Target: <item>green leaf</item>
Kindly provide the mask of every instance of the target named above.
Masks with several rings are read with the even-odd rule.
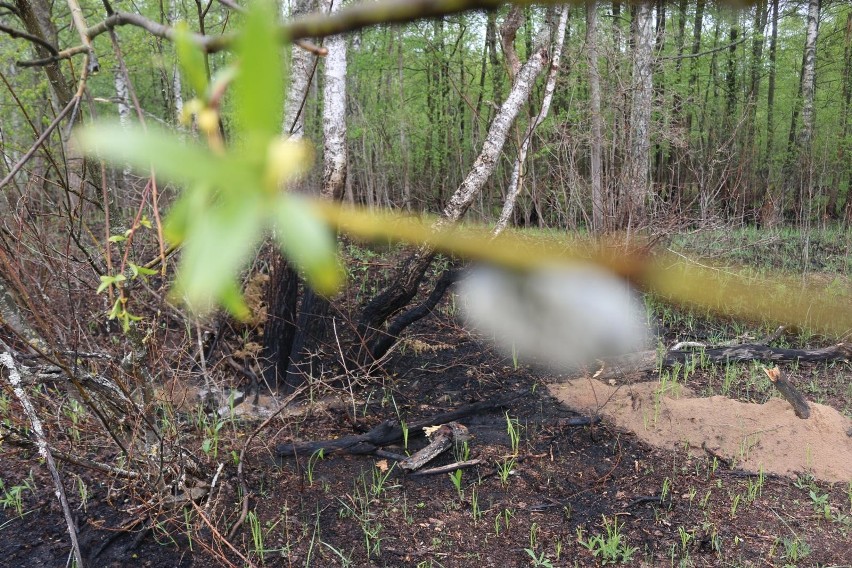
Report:
[[[202,313],[209,311],[217,301],[229,298],[237,272],[245,262],[262,235],[264,212],[263,201],[260,195],[248,193],[241,199],[224,202],[194,220],[188,228],[176,286],[176,293],[182,296],[192,310]]]
[[[265,149],[268,143],[280,133],[283,105],[284,78],[280,46],[277,35],[277,10],[274,3],[269,0],[258,0],[252,3],[237,42],[236,51],[239,61],[238,75],[233,84],[237,127],[242,135],[247,155],[259,158],[265,157]]]
[[[219,156],[196,144],[183,143],[175,135],[149,125],[146,132],[138,127],[125,127],[116,122],[100,122],[77,131],[77,140],[88,154],[94,154],[117,164],[129,163],[143,173],[147,173],[152,165],[158,174],[176,182],[191,185],[202,183],[225,189],[237,188],[256,183],[247,171],[244,165],[227,156]]]
[[[131,262],[127,264],[134,278],[138,277],[140,274],[144,276],[154,275],[158,271],[144,267]]]
[[[112,285],[117,283],[126,281],[126,277],[122,274],[119,274],[114,276],[110,275],[104,275],[100,276],[100,284],[96,291],[96,294],[100,294],[104,290]]]
[[[180,21],[175,27],[175,33],[174,42],[182,71],[198,97],[206,98],[208,82],[206,61],[201,47],[194,42],[186,22]]]
[[[123,235],[114,235],[108,238],[108,242],[112,243],[116,243],[125,241],[127,237]]]
[[[113,320],[123,312],[123,304],[122,298],[118,298],[115,302],[108,315],[108,319]]]
[[[301,199],[292,195],[282,195],[276,205],[276,234],[283,251],[304,273],[310,285],[320,293],[328,295],[337,291],[342,282],[343,273],[339,264],[336,253],[337,244],[333,234],[323,222],[319,220]]]

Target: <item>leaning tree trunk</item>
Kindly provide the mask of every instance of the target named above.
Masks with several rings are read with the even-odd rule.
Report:
[[[547,48],[549,41],[549,29],[545,25],[536,47],[528,61],[519,70],[511,90],[492,122],[480,153],[466,177],[450,199],[434,229],[438,230],[456,222],[464,215],[495,169],[510,129],[522,106],[528,99],[536,80],[550,59]],[[362,340],[361,347],[355,354],[355,359],[363,364],[382,355],[373,348],[386,335],[381,329],[388,319],[407,306],[417,293],[423,278],[435,255],[435,251],[427,246],[422,246],[409,255],[401,264],[392,281],[365,306],[358,322],[358,332]]]
[[[515,160],[509,186],[502,211],[494,229],[494,233],[498,234],[504,230],[507,225],[512,214],[523,184],[523,170],[531,141],[535,130],[547,117],[555,89],[569,10],[567,5],[562,7],[559,20],[557,24],[551,64],[545,89],[545,93],[539,113],[529,125],[527,129]]]

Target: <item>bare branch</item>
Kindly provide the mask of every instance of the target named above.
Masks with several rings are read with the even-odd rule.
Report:
[[[16,39],[25,39],[31,42],[36,43],[48,50],[51,54],[56,55],[58,54],[57,49],[48,42],[38,37],[23,31],[12,28],[0,23],[0,31]]]

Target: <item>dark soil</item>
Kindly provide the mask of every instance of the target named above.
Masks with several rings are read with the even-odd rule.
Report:
[[[564,419],[577,416],[548,396],[541,381],[552,378],[497,355],[443,316],[418,326],[371,382],[338,390],[339,403],[316,404],[299,419],[279,420],[260,434],[245,459],[252,516],[234,538],[234,545],[257,566],[527,566],[591,566],[602,562],[604,545],[594,546],[593,538],[605,540],[617,522],[619,541],[610,537],[613,553],[629,565],[677,564],[687,566],[850,565],[852,486],[822,484],[809,479],[764,478],[728,468],[710,455],[691,458],[684,449],[661,450],[642,446],[632,435],[618,432],[605,424],[571,428]],[[192,509],[158,513],[156,525],[128,486],[96,482],[91,474],[65,465],[62,472],[80,531],[80,539],[91,566],[219,566],[223,556],[240,566],[243,562],[220,544],[207,527],[194,524]],[[463,420],[473,436],[467,447],[442,455],[434,466],[465,458],[483,460],[480,466],[462,471],[459,492],[448,475],[408,476],[383,457],[336,455],[276,459],[272,447],[287,440],[319,440],[357,433],[385,419],[402,418],[409,421],[510,392],[520,395],[503,410]],[[46,472],[31,450],[4,445],[0,474],[7,490],[29,478],[33,490],[22,491],[22,517],[11,506],[0,511],[0,564],[7,566],[66,566],[70,549],[66,529]],[[224,434],[216,461],[225,462],[219,489],[205,510],[223,534],[238,516],[238,484],[231,455],[255,424],[237,424],[236,437]],[[830,382],[825,398],[848,408],[849,396],[835,376],[849,366],[803,369],[796,372]],[[514,453],[507,432],[507,417],[517,421],[521,439]],[[83,509],[76,476],[81,475],[90,493]],[[411,431],[408,451],[425,445],[424,438]],[[501,466],[514,460],[510,474],[501,480]],[[404,455],[402,445],[384,450]],[[187,537],[185,522],[197,528]],[[706,379],[696,378],[699,391]]]

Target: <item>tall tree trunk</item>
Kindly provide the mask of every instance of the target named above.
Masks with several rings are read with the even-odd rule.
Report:
[[[760,214],[761,223],[765,226],[771,227],[778,223],[780,219],[782,197],[776,186],[776,180],[773,155],[775,132],[775,122],[774,117],[777,68],[777,45],[779,6],[779,0],[770,0],[771,6],[771,28],[769,48],[769,67],[767,91],[767,118],[766,149],[764,154],[766,185],[765,195]]]
[[[494,171],[514,120],[529,97],[536,79],[550,60],[546,46],[549,39],[549,29],[545,26],[532,56],[521,68],[508,96],[498,111],[491,125],[479,155],[462,183],[452,196],[444,209],[442,218],[436,223],[435,229],[440,229],[457,222],[465,213]],[[406,306],[416,294],[426,271],[431,264],[435,253],[430,247],[424,246],[419,248],[401,263],[390,284],[377,294],[364,308],[358,322],[358,330],[364,348],[354,355],[358,361],[365,362],[382,355],[372,348],[384,337],[381,329],[387,320]]]
[[[803,178],[800,184],[800,199],[802,214],[806,223],[810,223],[811,209],[814,195],[813,172],[813,160],[812,145],[815,120],[814,111],[816,64],[816,52],[820,13],[821,0],[809,0],[808,6],[807,29],[804,63],[802,79],[802,124],[798,143],[802,158],[799,164],[806,166],[799,170]]]
[[[666,0],[656,0],[655,10],[656,14],[654,52],[661,55],[665,48],[667,15],[666,10]],[[652,182],[661,184],[663,180],[667,145],[663,137],[658,137],[653,149],[653,158]],[[657,78],[653,86],[653,100],[661,100],[664,94],[665,74],[665,68],[660,62],[656,62],[652,69],[652,76],[656,75]]]
[[[652,78],[652,52],[654,39],[653,12],[650,3],[644,2],[637,6],[636,12],[633,54],[631,117],[630,126],[628,163],[625,169],[627,174],[627,192],[626,225],[628,230],[642,226],[646,219],[646,200],[649,195],[649,171],[650,125],[653,89]]]
[[[679,210],[682,197],[683,160],[684,156],[683,148],[685,144],[685,140],[678,144],[673,144],[668,156],[667,168],[670,176],[669,183],[669,193]],[[683,84],[683,56],[685,48],[687,13],[687,0],[678,0],[678,26],[675,41],[677,49],[677,59],[675,65],[676,84]],[[676,134],[688,138],[685,134],[686,127],[685,116],[685,99],[679,89],[674,89],[672,100],[672,124]]]
[[[117,103],[117,110],[120,124],[124,128],[130,127],[130,118],[131,110],[128,101],[129,97],[128,92],[128,87],[120,65],[116,65],[114,81]],[[121,176],[123,191],[119,192],[119,195],[127,195],[128,193],[131,181],[131,169],[128,163],[122,166]],[[122,203],[121,206],[126,205]]]
[[[725,76],[726,94],[723,115],[721,123],[723,130],[719,140],[724,140],[724,136],[733,132],[737,127],[738,116],[737,99],[737,66],[736,57],[737,43],[739,36],[739,14],[735,12],[732,16],[732,23],[729,32],[729,45]],[[722,181],[722,207],[730,218],[739,213],[740,192],[737,183],[736,169],[741,167],[740,161],[733,158],[735,150],[731,144],[727,144],[724,152],[726,156]]]
[[[591,123],[590,156],[590,166],[592,213],[592,229],[594,233],[599,234],[606,231],[608,227],[609,210],[605,199],[602,176],[602,151],[603,143],[602,136],[601,93],[599,65],[597,13],[597,6],[595,0],[587,0],[585,8],[586,12],[586,46],[589,74],[590,119]]]
[[[686,114],[686,142],[684,150],[688,158],[690,175],[694,177],[695,167],[695,158],[691,150],[692,144],[692,131],[698,107],[698,100],[699,96],[698,87],[699,62],[697,55],[701,50],[703,27],[704,14],[706,5],[705,0],[698,0],[696,6],[696,11],[695,20],[693,28],[693,38],[691,50],[690,73],[688,88],[689,108]]]
[[[749,168],[749,202],[752,207],[756,206],[757,197],[764,193],[759,187],[759,181],[757,176],[759,149],[757,142],[757,103],[759,96],[762,66],[763,62],[762,58],[765,41],[765,32],[768,10],[765,0],[761,0],[755,6],[754,24],[751,55],[750,80],[746,105],[747,120],[747,131],[744,152],[748,157],[747,167]]]
[[[298,140],[304,136],[305,113],[304,107],[315,66],[315,55],[295,44],[291,50],[291,59],[289,72],[290,76],[290,86],[285,103],[282,130],[293,139]],[[315,9],[315,0],[293,0],[290,18],[309,13]]]
[[[339,34],[326,39],[325,43],[328,53],[325,59],[323,90],[323,127],[324,143],[322,184],[320,192],[321,198],[338,201],[342,198],[345,187],[348,155],[346,144],[346,86],[347,48],[345,38]],[[304,287],[295,336],[292,345],[285,383],[289,391],[304,382],[304,377],[310,374],[310,369],[305,367],[309,360],[309,354],[306,350],[310,343],[322,340],[327,330],[326,323],[330,307],[327,299],[316,294],[310,287]],[[342,0],[324,0],[323,11],[332,14],[339,11]]]
[[[815,70],[818,29],[820,14],[820,0],[809,0],[808,6],[807,29],[803,72],[802,79],[802,126],[799,137],[799,143],[805,152],[809,152],[813,136],[814,122]]]
[[[820,0],[808,0],[808,7],[806,41],[804,45],[797,103],[794,107],[788,141],[788,161],[785,169],[787,173],[788,193],[794,193],[796,201],[795,209],[800,222],[806,222],[806,208],[813,189],[811,171],[811,147],[814,123],[815,64],[820,5]],[[801,127],[796,123],[801,113]]]
[[[407,138],[407,134],[408,124],[403,113],[401,115],[401,121],[399,126],[400,146],[400,153],[403,161],[402,184],[402,194],[403,208],[410,213],[412,206],[412,202],[410,180],[410,159]],[[398,95],[400,103],[405,100],[403,57],[403,36],[402,29],[400,26],[397,44],[397,66],[398,88]]]
[[[298,328],[297,315],[299,280],[298,274],[274,247],[270,264],[270,281],[267,291],[267,320],[264,329],[262,356],[266,363],[263,375],[269,385],[278,385],[284,383],[287,388],[293,381],[287,379]],[[304,108],[314,67],[314,56],[295,44],[292,48],[290,76],[290,85],[285,103],[282,128],[284,133],[295,139],[301,138],[304,134],[305,113]],[[313,0],[294,0],[290,17],[311,12],[315,5]]]
[[[172,77],[173,117],[175,121],[179,121],[183,113],[182,81],[179,66],[176,59],[173,64]],[[169,25],[173,25],[179,20],[177,0],[170,0],[169,6],[168,21]]]

